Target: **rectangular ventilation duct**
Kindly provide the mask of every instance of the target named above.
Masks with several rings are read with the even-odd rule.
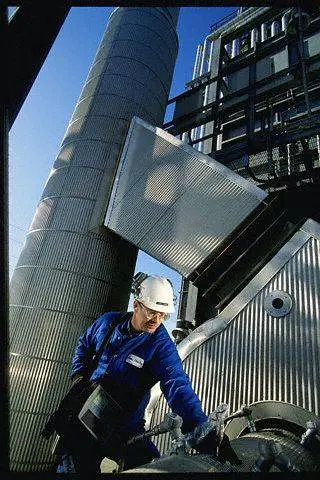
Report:
[[[120,160],[105,222],[106,226],[153,257],[186,277],[197,268],[263,200],[266,196],[265,192],[207,155],[203,154],[161,129],[150,125],[135,116],[130,126]]]

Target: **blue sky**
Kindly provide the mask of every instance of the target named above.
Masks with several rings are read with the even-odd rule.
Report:
[[[18,259],[29,227],[64,134],[81,91],[113,8],[99,7],[73,7],[64,23],[54,44],[9,134],[9,266],[10,278]],[[236,7],[221,8],[213,7],[182,7],[180,11],[178,26],[179,50],[171,88],[170,99],[185,90],[185,84],[191,79],[197,47],[210,32],[210,26],[236,9]],[[181,279],[180,275],[141,252],[136,267],[137,271],[167,275],[173,282],[176,293],[179,294]],[[177,318],[174,314],[167,324],[169,332],[174,326]]]

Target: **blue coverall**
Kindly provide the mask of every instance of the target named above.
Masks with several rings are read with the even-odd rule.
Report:
[[[183,418],[182,432],[190,431],[199,424],[208,419],[202,409],[201,404],[190,383],[189,378],[184,371],[178,352],[166,329],[162,324],[152,333],[143,332],[134,334],[130,333],[129,323],[131,316],[123,321],[119,321],[123,316],[118,312],[107,312],[98,318],[86,331],[80,338],[75,353],[72,364],[72,378],[84,372],[87,363],[99,348],[103,341],[109,328],[115,328],[96,368],[89,379],[101,383],[107,390],[120,404],[127,413],[122,430],[122,436],[126,439],[144,431],[144,412],[150,398],[150,389],[158,382],[171,410]],[[150,461],[152,458],[159,457],[159,453],[153,443],[148,439],[135,448],[133,443],[131,458],[125,459],[125,469]]]

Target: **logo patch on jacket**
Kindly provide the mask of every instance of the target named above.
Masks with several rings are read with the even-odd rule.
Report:
[[[142,367],[144,363],[144,359],[141,358],[133,354],[128,354],[130,355],[126,358],[126,362],[133,365],[138,368],[142,368]]]

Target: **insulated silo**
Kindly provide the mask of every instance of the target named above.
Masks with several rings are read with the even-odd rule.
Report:
[[[109,231],[103,224],[105,214],[117,164],[127,129],[133,116],[137,115],[152,124],[162,125],[178,48],[176,26],[179,8],[116,8],[112,14],[46,184],[10,284],[11,410],[11,470],[16,471],[47,470],[51,465],[50,445],[39,437],[40,430],[68,387],[70,361],[78,336],[103,309],[126,309],[138,249]]]

